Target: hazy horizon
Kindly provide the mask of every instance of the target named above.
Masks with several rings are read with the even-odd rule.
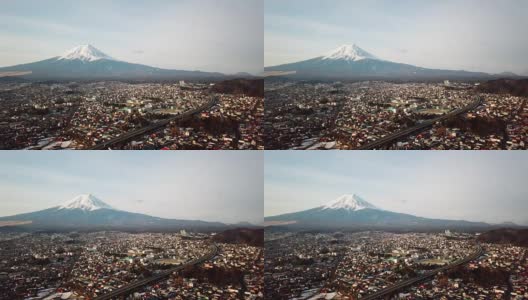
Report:
[[[265,186],[264,209],[265,217],[300,211],[320,206],[344,194],[357,194],[370,203],[382,209],[430,218],[477,221],[492,223],[514,222],[520,225],[528,225],[528,218],[525,213],[528,209],[526,198],[528,188],[525,183],[525,174],[528,169],[528,156],[525,152],[477,151],[430,152],[420,151],[377,151],[329,152],[325,151],[291,152],[266,152],[265,157]]]
[[[2,41],[0,48],[0,67],[4,67],[33,62],[58,56],[79,45],[90,44],[115,59],[167,69],[197,70],[230,74],[241,72],[257,74],[262,72],[263,62],[263,5],[262,0],[237,1],[233,0],[216,1],[212,0],[146,1],[126,1],[122,0],[108,1],[76,1],[74,6],[70,1],[62,0],[39,1],[31,0],[3,2],[0,14],[0,37]]]
[[[227,223],[250,222],[259,225],[263,220],[263,154],[259,152],[220,152],[180,151],[175,155],[173,151],[163,152],[136,151],[128,152],[35,152],[15,151],[4,153],[0,158],[1,165],[0,176],[0,215],[7,216],[36,211],[56,206],[68,201],[80,194],[90,193],[116,209],[140,213],[163,218],[214,221]]]
[[[264,37],[265,41],[264,64],[267,67],[309,59],[320,56],[344,44],[355,44],[381,59],[428,68],[474,71],[491,73],[512,72],[528,76],[528,62],[525,55],[528,51],[528,41],[524,36],[524,31],[528,26],[528,21],[523,13],[528,10],[528,2],[520,0],[495,1],[491,0],[464,0],[430,1],[409,0],[399,1],[382,0],[372,1],[354,1],[338,0],[326,2],[307,0],[282,1],[278,0],[266,0],[264,7]]]

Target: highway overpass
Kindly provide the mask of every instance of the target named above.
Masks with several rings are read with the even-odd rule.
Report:
[[[219,249],[217,245],[212,245],[210,251],[205,255],[199,258],[189,261],[182,265],[177,266],[173,268],[163,271],[148,278],[133,282],[129,284],[116,289],[108,293],[94,298],[93,300],[108,300],[128,295],[142,287],[148,285],[158,282],[167,277],[173,273],[184,269],[185,267],[200,264],[206,261],[214,258],[218,253]]]
[[[372,142],[366,144],[357,148],[357,150],[366,150],[375,149],[391,144],[400,139],[414,133],[423,131],[424,129],[433,125],[438,122],[440,122],[461,114],[465,113],[476,108],[482,104],[483,100],[480,96],[475,101],[464,107],[456,109],[444,115],[434,119],[425,121],[419,124],[409,128],[401,130],[383,137],[379,139]]]
[[[187,111],[183,113],[173,117],[159,121],[144,127],[130,131],[109,140],[96,145],[87,149],[92,150],[102,150],[107,149],[113,145],[123,143],[132,140],[132,139],[154,131],[160,128],[165,126],[171,122],[175,121],[176,122],[182,121],[191,117],[196,114],[206,110],[208,110],[218,103],[218,99],[216,96],[212,96],[210,100],[206,103],[196,108]]]
[[[398,291],[415,284],[426,280],[430,279],[440,272],[446,271],[448,270],[467,263],[478,258],[484,254],[484,251],[479,244],[477,251],[470,255],[462,259],[456,261],[449,265],[432,270],[425,273],[419,276],[396,283],[396,284],[378,291],[374,293],[361,298],[363,300],[381,299],[384,297],[389,296]]]

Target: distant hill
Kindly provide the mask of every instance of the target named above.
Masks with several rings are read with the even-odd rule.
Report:
[[[496,79],[498,80],[493,80],[480,84],[477,88],[477,90],[484,93],[503,94],[509,94],[515,96],[519,96],[528,97],[528,79]]]
[[[16,76],[7,76],[1,77],[0,75],[0,83],[24,83],[29,82],[29,80]]]
[[[253,97],[264,97],[264,79],[233,79],[219,82],[214,85],[212,89],[215,93],[232,94],[240,94]]]
[[[230,229],[217,234],[213,238],[213,240],[220,243],[241,244],[246,244],[252,246],[259,247],[263,247],[264,243],[264,229],[260,228],[256,229],[244,228],[238,228],[234,229]]]
[[[255,76],[249,73],[245,72],[240,72],[236,73],[232,75],[231,76],[235,78],[246,78],[246,79],[250,78],[254,78]]]
[[[511,244],[524,247],[528,247],[528,229],[501,228],[502,229],[496,229],[483,233],[478,237],[478,241],[487,243],[506,244]]]
[[[505,72],[504,72],[496,74],[496,75],[501,76],[507,78],[512,78],[521,77],[517,74],[512,72],[507,71]]]

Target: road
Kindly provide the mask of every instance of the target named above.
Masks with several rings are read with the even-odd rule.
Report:
[[[392,286],[385,288],[374,293],[361,298],[361,300],[379,299],[383,297],[387,296],[397,291],[417,283],[425,280],[434,276],[438,273],[467,263],[478,258],[479,257],[484,254],[484,251],[479,244],[478,250],[474,253],[465,258],[458,260],[453,263],[446,266],[435,269],[427,272],[419,276],[399,282]]]
[[[101,150],[108,149],[110,146],[128,141],[138,136],[140,136],[165,126],[173,121],[181,121],[192,116],[193,115],[209,109],[218,103],[218,98],[212,95],[212,98],[205,104],[201,106],[187,111],[183,113],[173,117],[159,121],[144,127],[127,132],[121,135],[111,139],[107,141],[96,145],[87,149],[92,150]]]
[[[159,281],[175,272],[179,271],[183,269],[188,266],[200,264],[215,257],[218,253],[219,250],[217,245],[211,245],[212,250],[209,253],[199,258],[189,261],[184,264],[175,267],[161,272],[148,278],[133,282],[125,286],[121,287],[106,294],[97,297],[92,300],[107,300],[118,297],[127,295],[131,293],[139,288]]]
[[[431,126],[435,123],[445,120],[460,114],[465,113],[476,108],[482,104],[484,98],[478,97],[475,101],[464,107],[456,109],[444,115],[437,118],[425,121],[415,126],[390,134],[379,139],[375,141],[368,143],[357,148],[357,150],[366,150],[375,149],[380,147],[391,143],[401,138],[409,135],[415,132],[420,131],[427,127]]]

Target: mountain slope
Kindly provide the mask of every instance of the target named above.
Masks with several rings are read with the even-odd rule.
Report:
[[[493,230],[483,233],[478,237],[478,241],[487,243],[506,244],[511,244],[522,247],[528,247],[528,229],[501,228],[502,229],[497,229]]]
[[[36,80],[65,80],[84,79],[88,80],[95,79],[179,79],[206,78],[222,78],[224,75],[220,73],[216,73],[196,71],[172,70],[157,68],[144,65],[125,62],[117,60],[90,45],[83,45],[74,48],[59,56],[44,60],[26,64],[0,68],[0,72],[32,72],[21,77]]]
[[[236,228],[234,229],[230,229],[219,233],[214,236],[213,239],[215,242],[235,244],[246,244],[251,246],[260,247],[264,247],[264,229],[260,228]]]
[[[476,88],[480,92],[486,93],[501,94],[509,94],[515,96],[528,97],[528,79],[517,79],[519,80],[511,79],[500,79],[496,80],[492,80],[481,84]]]
[[[398,213],[380,209],[364,200],[356,195],[343,195],[335,200],[331,201],[325,205],[303,211],[268,217],[264,221],[274,224],[285,224],[289,227],[295,228],[316,229],[349,229],[353,230],[376,229],[405,230],[430,230],[457,229],[477,229],[489,226],[488,224],[479,222],[473,222],[458,220],[452,220],[432,219],[414,216],[409,214]]]
[[[231,80],[222,81],[217,83],[212,87],[212,91],[216,93],[228,94],[241,95],[246,95],[252,97],[264,97],[264,79],[233,79]]]
[[[298,62],[268,67],[265,68],[265,72],[278,72],[289,73],[286,77],[291,77],[305,79],[368,79],[424,79],[428,80],[437,79],[458,79],[485,78],[491,75],[479,72],[472,72],[451,70],[429,69],[401,63],[392,62],[380,59],[355,45],[344,45],[324,55],[314,58]]]
[[[58,206],[39,211],[0,218],[0,222],[30,222],[30,223],[19,226],[30,230],[59,230],[63,231],[76,230],[105,230],[164,231],[178,230],[183,228],[190,229],[213,229],[226,227],[224,223],[193,220],[166,219],[137,213],[133,213],[115,209],[92,195],[80,195]]]

